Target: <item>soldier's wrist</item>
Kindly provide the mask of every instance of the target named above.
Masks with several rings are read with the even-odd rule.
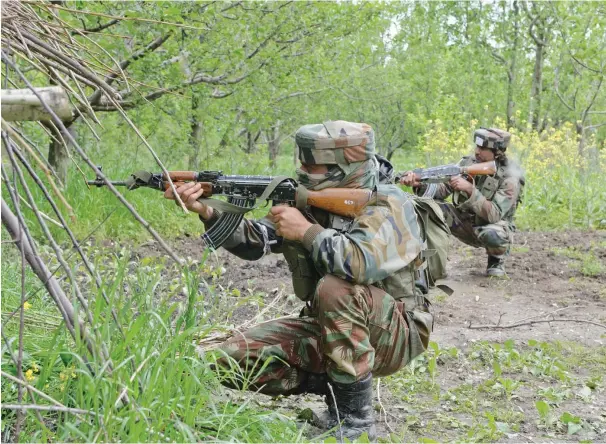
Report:
[[[206,228],[208,228],[215,224],[221,215],[221,211],[213,209],[209,207],[211,211],[208,212],[203,215],[204,214],[199,214],[199,218],[204,224]]]
[[[312,249],[313,243],[316,238],[324,229],[321,225],[317,224],[312,224],[306,231],[303,237],[302,242],[303,246],[309,251]]]
[[[201,211],[199,212],[199,216],[202,221],[204,222],[209,220],[213,217],[214,213],[214,211],[212,207],[206,207]]]

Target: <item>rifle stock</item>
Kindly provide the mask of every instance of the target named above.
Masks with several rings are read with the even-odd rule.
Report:
[[[473,164],[468,166],[461,167],[462,174],[466,174],[471,176],[480,175],[491,175],[496,174],[497,169],[495,161],[488,161],[490,162],[485,162]]]
[[[308,191],[307,200],[307,204],[313,207],[319,208],[338,215],[352,218],[358,215],[361,211],[369,202],[373,194],[372,190],[358,189],[332,188],[318,191]]]

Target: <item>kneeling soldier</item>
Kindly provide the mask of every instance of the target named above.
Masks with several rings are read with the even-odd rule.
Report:
[[[296,141],[302,166],[297,171],[299,182],[311,191],[329,188],[360,188],[376,190],[375,196],[355,219],[348,219],[311,207],[301,211],[293,207],[275,206],[266,217],[256,221],[245,219],[223,247],[240,258],[251,260],[260,259],[266,251],[283,254],[290,268],[295,294],[307,304],[299,317],[283,318],[265,322],[234,336],[219,346],[225,357],[218,360],[220,373],[227,375],[223,384],[235,388],[245,387],[270,395],[289,395],[307,393],[326,395],[330,427],[337,426],[337,416],[342,423],[339,429],[345,438],[354,439],[366,432],[371,440],[377,438],[372,401],[372,376],[386,376],[397,371],[426,349],[433,321],[428,302],[420,289],[415,263],[419,263],[423,247],[411,197],[394,185],[379,185],[379,165],[375,156],[373,130],[365,124],[336,121],[304,126],[296,132]],[[219,212],[196,201],[203,194],[198,184],[191,183],[179,187],[177,191],[190,210],[197,212],[208,229],[216,222]],[[235,363],[241,371],[238,379],[228,370]],[[165,197],[173,198],[169,189]]]
[[[508,132],[494,128],[482,128],[474,132],[475,156],[463,157],[458,164],[465,166],[478,162],[496,161],[497,171],[494,176],[478,176],[473,184],[460,176],[454,177],[447,184],[438,184],[433,195],[434,199],[443,200],[452,194],[452,203],[439,203],[453,235],[466,244],[476,247],[484,247],[488,255],[486,274],[490,276],[505,276],[504,261],[509,252],[515,227],[513,219],[517,206],[520,201],[523,188],[525,182],[521,168],[513,161],[507,158],[506,152],[511,136]],[[400,183],[413,187],[418,195],[424,194],[427,186],[416,181],[414,174],[407,174]]]

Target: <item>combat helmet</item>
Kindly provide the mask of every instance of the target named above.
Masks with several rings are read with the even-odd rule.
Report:
[[[338,165],[345,169],[348,165],[368,160],[373,158],[375,154],[374,130],[367,124],[339,120],[325,122],[321,124],[315,124],[305,125],[298,129],[295,135],[295,140],[299,150],[300,161],[304,164]]]
[[[495,128],[486,128],[482,127],[474,132],[474,142],[477,146],[490,149],[494,151],[497,150],[504,152],[508,146],[512,135],[507,131]]]

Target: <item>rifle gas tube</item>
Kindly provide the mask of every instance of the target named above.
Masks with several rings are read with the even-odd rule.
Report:
[[[220,218],[201,238],[209,248],[218,249],[238,227],[245,213],[257,208],[256,200],[264,201],[271,200],[275,204],[287,204],[301,209],[309,205],[341,216],[355,217],[370,200],[372,196],[372,190],[331,188],[319,191],[310,191],[301,186],[294,179],[281,176],[225,175],[220,171],[169,171],[169,176],[176,186],[193,181],[200,183],[204,191],[201,202],[222,211]],[[145,171],[134,172],[126,181],[110,181],[114,186],[124,186],[131,190],[143,187],[164,191],[169,188],[169,182],[162,173],[152,173]],[[98,176],[94,181],[87,181],[87,185],[103,186],[107,183]],[[227,202],[212,198],[216,196],[227,196]]]

